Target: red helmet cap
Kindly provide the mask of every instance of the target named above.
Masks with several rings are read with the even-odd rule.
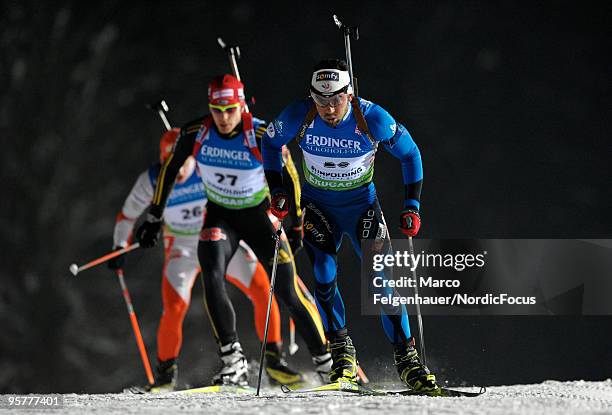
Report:
[[[180,128],[173,128],[163,134],[160,140],[160,162],[164,163],[170,155],[172,153],[175,142],[176,142],[180,132]]]
[[[229,74],[225,74],[215,78],[209,83],[208,92],[208,99],[210,104],[223,106],[238,103],[245,103],[244,84],[234,76]]]

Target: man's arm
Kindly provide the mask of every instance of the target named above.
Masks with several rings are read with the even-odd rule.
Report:
[[[197,133],[200,127],[197,123],[191,123],[181,129],[181,132],[173,150],[173,152],[162,166],[158,178],[149,213],[158,219],[162,218],[168,196],[172,190],[177,174],[187,158],[192,154]]]
[[[154,190],[150,180],[148,171],[144,171],[138,178],[129,194],[125,200],[122,208],[120,212],[117,216],[113,234],[113,245],[115,248],[120,247],[125,247],[128,245],[134,224],[140,215],[144,212],[151,202]]]
[[[383,143],[387,151],[400,160],[402,168],[402,173],[405,193],[404,202],[404,207],[414,209],[418,211],[420,207],[420,197],[423,178],[423,170],[420,152],[416,144],[407,130],[402,124],[396,122],[392,116],[381,107],[375,104],[370,104],[366,110],[365,117],[369,127],[375,139]]]
[[[299,179],[299,175],[287,146],[282,146],[281,150],[282,158],[282,184],[291,183],[286,189],[294,202],[289,215],[293,225],[293,223],[297,223],[301,217],[300,201],[301,189]],[[260,149],[263,144],[262,140],[267,130],[265,122],[255,130],[257,143]],[[270,188],[272,187],[268,182]]]
[[[155,246],[160,235],[162,219],[167,199],[171,191],[178,173],[187,158],[192,154],[195,143],[195,139],[202,123],[192,122],[183,127],[172,153],[161,167],[150,208],[146,216],[146,220],[137,228],[135,235],[136,239],[143,248],[149,248]]]
[[[292,251],[294,255],[302,248],[302,241],[303,237],[302,228],[302,212],[300,203],[301,195],[301,189],[299,175],[294,163],[290,152],[287,146],[283,146],[283,158],[284,162],[283,173],[283,182],[292,184],[291,186],[287,186],[288,196],[294,202],[290,204],[289,215],[288,213],[289,221],[285,227],[286,234]]]
[[[282,173],[283,165],[282,148],[294,138],[305,117],[308,110],[308,105],[306,101],[298,101],[284,109],[280,115],[268,125],[262,139],[262,155],[266,177],[271,193],[273,193],[278,189],[282,189],[284,184]]]
[[[289,218],[290,216],[292,226],[301,225],[301,219],[302,213],[300,204],[301,194],[301,186],[298,172],[287,145],[282,148],[283,164],[284,162],[282,174],[283,178],[283,183],[291,183],[291,186],[287,186],[287,190],[293,202],[292,208],[290,209]]]
[[[405,190],[404,207],[412,207],[418,211],[420,207],[420,197],[423,179],[423,170],[421,156],[418,147],[404,126],[398,123],[395,134],[387,142],[383,142],[387,151],[393,155],[401,161],[403,181]]]

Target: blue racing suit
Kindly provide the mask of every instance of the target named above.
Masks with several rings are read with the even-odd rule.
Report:
[[[315,296],[328,338],[346,329],[344,304],[337,286],[337,254],[344,234],[348,235],[357,254],[361,257],[361,239],[385,239],[386,249],[390,250],[388,231],[376,194],[376,190],[372,180],[374,172],[374,160],[378,143],[382,143],[389,152],[400,160],[405,188],[405,206],[418,210],[421,184],[423,175],[420,151],[404,126],[398,123],[380,106],[355,96],[374,142],[358,128],[357,118],[351,105],[342,121],[336,127],[331,127],[317,115],[307,127],[299,143],[303,153],[303,168],[305,176],[305,183],[302,189],[302,206],[304,210],[304,239],[306,249],[313,262],[316,283]],[[290,105],[269,125],[262,139],[262,153],[266,172],[277,178],[282,168],[281,148],[297,136],[309,110],[313,104],[311,100],[301,100]],[[393,312],[380,308],[383,326],[390,341],[395,344],[406,342],[411,337],[406,310],[403,306],[399,311]],[[269,183],[273,194],[275,184]]]

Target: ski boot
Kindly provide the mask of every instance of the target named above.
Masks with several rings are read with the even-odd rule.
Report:
[[[219,352],[223,365],[220,371],[213,377],[212,381],[214,385],[229,385],[248,386],[248,363],[239,342],[235,341],[221,346]]]
[[[356,350],[351,339],[348,335],[345,334],[340,336],[330,339],[330,348],[332,360],[333,361],[329,375],[330,382],[333,383],[341,380],[356,383],[357,381],[357,367]]]
[[[437,396],[443,393],[436,381],[435,375],[431,374],[429,370],[425,365],[421,363],[419,358],[418,353],[414,347],[414,340],[412,337],[409,342],[399,344],[395,345],[394,356],[394,361],[400,378],[409,388],[418,393],[422,393],[426,395]]]
[[[323,354],[312,357],[312,361],[315,366],[315,370],[322,384],[329,383],[329,376],[332,366],[332,355],[328,352]]]
[[[164,361],[158,361],[158,364],[156,368],[155,380],[153,385],[148,384],[144,386],[133,386],[125,389],[125,391],[138,394],[149,393],[155,393],[170,392],[175,390],[176,386],[178,371],[177,363],[176,359],[171,359]]]
[[[270,383],[280,385],[294,385],[304,381],[303,375],[289,367],[287,363],[282,356],[281,349],[276,343],[267,343],[265,353],[265,370],[268,376]]]

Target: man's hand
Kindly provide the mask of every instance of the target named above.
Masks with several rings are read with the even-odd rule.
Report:
[[[109,260],[108,259],[107,265],[109,269],[115,271],[123,268],[125,264],[125,254],[114,257]],[[123,247],[119,246],[115,246],[112,251],[115,251],[123,249]]]
[[[416,236],[420,228],[421,222],[419,213],[416,209],[412,208],[406,208],[401,212],[400,219],[400,229],[406,236],[411,237]]]
[[[271,194],[271,210],[272,214],[282,221],[286,217],[289,212],[289,197],[287,192],[282,188],[278,188],[273,190]]]
[[[302,226],[298,225],[289,229],[286,233],[289,244],[293,254],[295,256],[298,251],[303,247],[302,238],[303,240]]]
[[[135,236],[136,240],[139,242],[141,247],[148,248],[155,246],[159,237],[161,228],[162,220],[148,213],[145,221],[140,225],[136,231]]]

